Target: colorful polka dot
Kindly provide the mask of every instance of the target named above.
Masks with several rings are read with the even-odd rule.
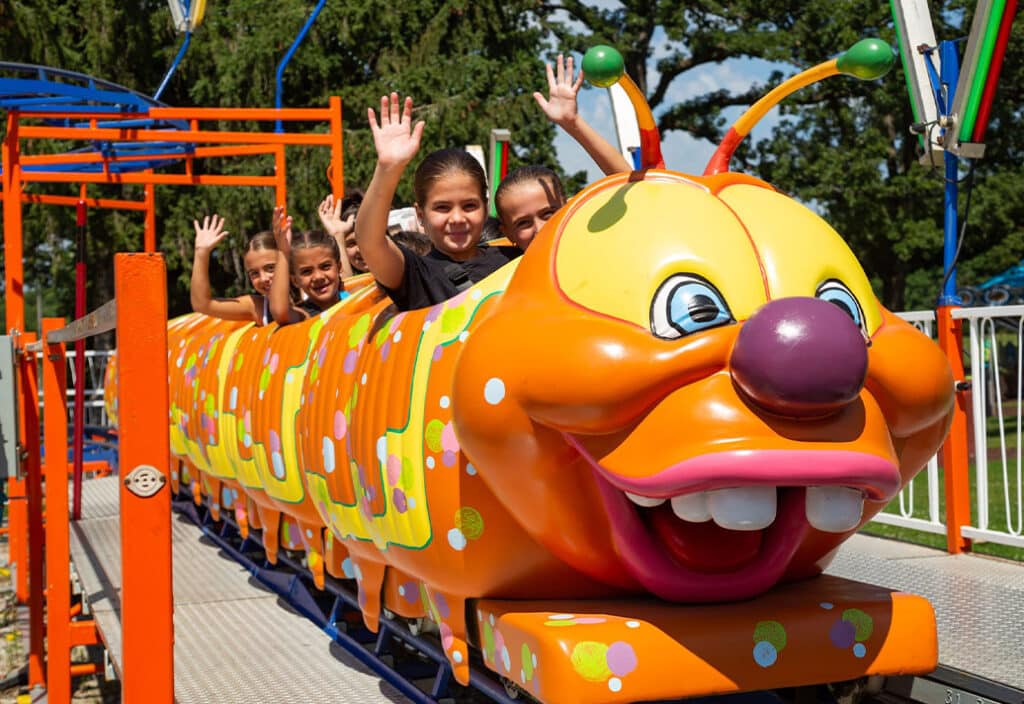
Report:
[[[457,551],[462,551],[467,546],[467,539],[460,529],[454,528],[449,530],[447,534],[448,541],[450,546]]]
[[[487,381],[484,388],[484,397],[488,404],[493,405],[497,405],[504,399],[506,391],[504,382],[500,379],[495,377]]]
[[[769,642],[765,640],[755,644],[753,651],[753,658],[758,665],[764,668],[772,667],[778,659],[778,652],[774,646]]]
[[[580,676],[589,681],[596,682],[604,682],[612,674],[608,667],[606,655],[609,647],[602,643],[591,641],[581,641],[574,646],[570,659],[574,669]]]

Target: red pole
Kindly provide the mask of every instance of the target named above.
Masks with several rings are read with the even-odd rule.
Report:
[[[22,439],[26,452],[24,471],[27,499],[28,533],[29,637],[28,670],[28,683],[30,687],[46,685],[44,635],[44,571],[42,482],[40,456],[40,437],[41,433],[39,411],[37,360],[36,355],[26,352],[19,357],[19,393],[22,405]],[[21,339],[24,344],[34,343],[36,336],[32,333],[25,333]]]
[[[84,404],[85,382],[85,339],[75,340],[75,384],[73,426],[73,475],[72,520],[78,521],[81,517],[81,502],[84,444]],[[80,199],[77,205],[77,238],[75,319],[82,318],[86,313],[86,219],[85,184],[81,185]]]

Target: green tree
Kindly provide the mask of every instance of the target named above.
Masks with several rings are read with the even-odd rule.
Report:
[[[527,14],[527,1],[418,0],[383,9],[375,3],[347,0],[328,4],[283,74],[283,104],[287,107],[325,107],[329,95],[343,96],[345,182],[358,187],[367,185],[375,162],[365,109],[378,104],[381,94],[394,90],[415,97],[418,117],[427,122],[422,153],[444,146],[487,143],[491,127],[511,128],[513,137],[512,163],[554,163],[553,129],[533,103],[531,93],[545,84],[538,48],[544,31]],[[4,59],[78,70],[152,95],[181,44],[165,3],[145,0],[74,0],[39,0],[30,8],[20,4],[0,8],[0,43],[9,48]],[[191,46],[161,98],[174,106],[273,106],[276,67],[306,19],[312,3],[274,0],[236,0],[208,4],[206,19],[193,35]],[[191,221],[204,213],[217,212],[226,217],[233,239],[221,247],[211,273],[215,290],[234,294],[246,288],[238,252],[245,237],[268,226],[274,196],[266,188],[157,188],[157,234],[169,265],[171,314],[187,311],[193,235]],[[110,262],[114,251],[140,248],[143,224],[137,214],[90,212],[90,308],[111,296]],[[326,150],[288,148],[289,208],[301,228],[316,226],[315,207],[328,190]],[[74,213],[69,209],[32,206],[25,211],[26,258],[50,256],[38,245],[54,232],[66,243],[74,236]],[[271,160],[256,158],[208,160],[196,167],[202,172],[272,174]],[[90,187],[90,195],[141,198],[138,187]],[[401,204],[413,200],[408,178],[396,196]],[[71,314],[70,296],[47,313]],[[73,187],[50,187],[45,191],[77,194]],[[26,271],[42,270],[29,260]],[[254,129],[233,123],[230,129]]]

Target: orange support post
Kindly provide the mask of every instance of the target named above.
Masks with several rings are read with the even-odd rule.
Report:
[[[62,474],[50,477],[45,486],[47,510],[46,539],[47,699],[51,704],[68,704],[71,698],[70,579],[69,497],[66,477]],[[67,454],[66,363],[64,344],[44,344],[43,377],[45,415],[44,420],[45,446],[48,457],[66,458]],[[43,336],[64,326],[64,319],[43,318]]]
[[[155,200],[155,186],[151,183],[147,183],[144,188],[145,217],[144,230],[144,252],[156,252],[156,247]],[[143,172],[149,175],[153,174],[152,168]]]
[[[965,380],[962,352],[962,322],[952,318],[953,306],[939,306],[936,317],[939,344],[950,364],[957,387],[954,414],[949,434],[942,448],[941,455],[944,477],[946,525],[947,529],[947,552],[955,554],[970,550],[971,541],[962,535],[960,527],[971,525],[971,517],[968,455],[968,415],[970,411],[966,389],[962,384]],[[985,451],[981,448],[976,451]]]
[[[341,199],[344,195],[343,143],[343,128],[341,106],[341,97],[332,95],[329,100],[331,144],[331,156],[330,167],[328,171],[328,177],[331,184],[331,190],[336,200]]]
[[[26,456],[23,466],[27,499],[28,545],[28,586],[29,628],[28,683],[30,687],[45,686],[44,613],[43,607],[44,573],[42,481],[40,457],[40,434],[38,396],[38,374],[35,354],[25,352],[19,356],[19,390],[23,435],[22,441]],[[20,346],[23,351],[25,345],[35,341],[35,334],[27,333],[20,338]]]
[[[119,413],[122,420],[119,441],[120,465],[123,478],[120,493],[122,581],[122,701],[173,704],[173,650],[171,536],[171,507],[168,477],[169,438],[167,433],[168,385],[153,380],[167,380],[166,274],[163,259],[159,254],[116,254],[115,259],[115,287],[118,352]],[[156,493],[146,496],[146,487],[156,487]]]
[[[6,313],[6,329],[7,333],[24,330],[23,253],[21,226],[22,213],[21,200],[22,187],[19,160],[19,114],[17,110],[8,112],[7,127],[2,146],[4,274]],[[9,563],[15,575],[15,594],[18,603],[25,603],[28,599],[27,540],[28,525],[24,481],[10,476],[7,487],[8,507]]]
[[[284,146],[282,145],[275,148],[274,152],[275,166],[275,171],[273,179],[273,183],[275,190],[275,207],[282,207],[287,208],[287,190],[286,167],[286,155]]]

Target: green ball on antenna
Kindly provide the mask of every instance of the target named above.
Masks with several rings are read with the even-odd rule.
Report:
[[[583,57],[582,68],[586,78],[593,85],[606,88],[616,83],[625,71],[623,56],[615,48],[605,45],[597,45],[590,48]]]
[[[838,58],[837,67],[841,73],[855,77],[862,80],[874,80],[883,76],[891,69],[895,61],[895,56],[889,45],[877,38],[868,38],[859,41]]]

